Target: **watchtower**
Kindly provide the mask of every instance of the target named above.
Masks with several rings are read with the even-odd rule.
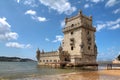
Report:
[[[64,51],[68,51],[68,53],[69,53],[71,57],[70,56],[70,60],[72,63],[79,62],[96,62],[97,51],[97,47],[95,41],[95,36],[96,28],[92,26],[92,16],[88,17],[82,14],[82,11],[80,11],[77,15],[70,18],[65,18],[65,28],[63,29],[64,37],[62,44],[63,50]]]

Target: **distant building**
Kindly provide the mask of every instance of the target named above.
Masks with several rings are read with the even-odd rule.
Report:
[[[65,18],[65,28],[63,28],[64,38],[62,42],[62,44],[59,48],[58,51],[48,52],[46,52],[42,51],[42,52],[38,49],[36,53],[37,53],[38,64],[40,65],[44,65],[45,63],[60,62],[64,61],[68,61],[72,63],[89,62],[96,62],[97,51],[97,47],[95,41],[95,36],[96,28],[92,26],[92,16],[88,17],[82,14],[82,11],[80,11],[77,15],[70,18]]]
[[[120,54],[116,57],[118,58],[116,58],[111,62],[116,63],[120,63]]]

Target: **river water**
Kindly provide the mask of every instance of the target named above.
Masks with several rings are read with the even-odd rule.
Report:
[[[39,67],[37,66],[37,62],[0,62],[0,79],[12,79],[21,78],[35,76],[40,76],[38,77],[45,75],[52,75],[66,73],[74,72],[76,70],[72,69],[57,69],[45,67]]]
[[[58,79],[58,77],[62,77],[60,76],[55,76],[59,74],[64,74],[74,72],[80,72],[79,77],[81,78],[75,80],[92,80],[94,79],[89,79],[95,77],[94,80],[116,80],[120,80],[120,77],[116,77],[107,75],[100,75],[96,72],[98,71],[94,71],[93,73],[93,77],[91,73],[88,72],[90,71],[80,70],[79,68],[77,69],[71,68],[73,69],[59,69],[44,67],[39,67],[37,66],[37,62],[0,62],[0,80],[65,80],[63,79]],[[51,77],[46,77],[48,76],[53,76]],[[65,76],[61,76],[63,77],[65,77]],[[71,80],[70,78],[69,80]],[[72,80],[74,80],[73,78]],[[86,75],[88,76],[85,76]],[[89,76],[90,75],[92,76]],[[81,76],[83,77],[80,77]]]

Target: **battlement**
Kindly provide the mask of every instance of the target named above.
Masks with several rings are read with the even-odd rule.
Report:
[[[48,57],[53,56],[58,56],[59,54],[59,52],[57,51],[53,51],[49,52],[44,52],[44,54],[42,53],[39,55],[42,57],[47,57],[50,56]]]
[[[79,18],[82,19],[80,18],[85,18],[92,21],[92,16],[89,16],[89,17],[85,15],[82,14],[82,11],[81,11],[75,16],[73,16],[69,18],[65,18],[65,23],[69,22],[75,19]]]
[[[88,28],[89,30],[96,31],[96,30],[92,25],[92,16],[89,16],[89,17],[82,14],[82,11],[80,11],[77,15],[69,18],[65,18],[65,27],[63,29],[63,33],[68,31],[73,30],[80,28]]]
[[[77,23],[75,24],[71,24],[73,25],[63,28],[62,32],[63,30],[63,33],[73,30],[80,28],[86,28],[84,29],[88,28],[86,29],[91,30],[95,32],[96,30],[96,28],[94,27],[88,27],[88,25],[86,26],[82,25],[84,24]]]

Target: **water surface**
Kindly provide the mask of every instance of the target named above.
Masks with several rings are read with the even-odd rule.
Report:
[[[99,74],[98,71],[81,70],[78,68],[73,68],[69,69],[71,68],[65,69],[60,69],[56,68],[58,69],[47,67],[39,67],[37,66],[37,62],[0,62],[0,80],[120,80],[120,77],[118,76],[114,76]],[[74,74],[70,76],[71,75],[66,75],[66,73],[70,73],[72,72],[76,73],[76,72],[78,73],[74,75]],[[57,75],[59,74],[64,74],[62,75]]]

